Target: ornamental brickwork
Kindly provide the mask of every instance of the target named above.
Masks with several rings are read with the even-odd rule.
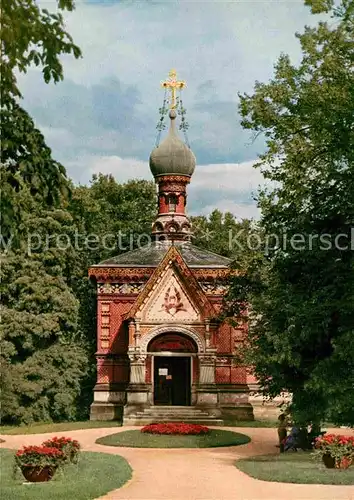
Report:
[[[248,401],[250,373],[238,363],[236,356],[243,343],[246,332],[241,324],[235,327],[222,318],[224,295],[227,294],[231,260],[197,247],[191,244],[192,227],[186,212],[187,188],[196,165],[196,159],[187,142],[180,140],[175,122],[180,117],[180,129],[186,132],[185,110],[177,90],[185,87],[185,82],[177,80],[176,72],[172,71],[162,86],[171,93],[169,110],[170,128],[166,138],[160,143],[159,138],[149,160],[150,168],[158,188],[157,198],[158,212],[152,227],[152,241],[144,247],[116,256],[90,268],[89,275],[97,287],[97,378],[90,418],[99,420],[119,419],[128,424],[138,424],[156,408],[169,406],[168,413],[178,418],[178,408],[190,406],[220,423],[222,418],[253,418],[252,408]],[[162,122],[168,110],[166,98],[160,110],[159,134],[163,128]]]

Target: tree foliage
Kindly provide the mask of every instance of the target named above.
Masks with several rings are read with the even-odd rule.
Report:
[[[82,54],[65,29],[61,10],[74,10],[73,0],[60,0],[56,3],[57,11],[51,14],[34,0],[11,0],[3,3],[1,11],[1,112],[2,132],[1,169],[2,187],[1,208],[2,244],[2,291],[3,303],[1,333],[2,375],[2,420],[14,423],[53,419],[70,419],[87,416],[95,375],[96,321],[95,293],[87,278],[88,266],[135,245],[141,231],[149,233],[155,199],[153,184],[142,181],[131,181],[125,185],[117,184],[111,176],[97,176],[90,187],[73,187],[67,179],[64,167],[52,158],[51,151],[32,119],[19,103],[21,95],[16,76],[19,72],[26,73],[31,66],[39,67],[46,82],[63,80],[62,54],[73,54],[77,59]],[[108,233],[114,236],[105,243],[104,236]],[[120,245],[120,231],[127,233]],[[129,230],[135,233],[131,240]],[[91,246],[97,240],[99,245]]]
[[[64,167],[52,159],[50,150],[46,144],[42,135],[35,126],[31,117],[19,104],[18,99],[21,95],[16,76],[18,72],[24,73],[33,65],[41,67],[44,80],[57,82],[63,79],[63,68],[59,58],[63,54],[72,54],[77,58],[81,56],[80,49],[74,44],[70,35],[65,30],[61,10],[73,10],[75,3],[71,0],[58,0],[56,13],[51,13],[39,6],[35,0],[9,0],[1,4],[0,22],[1,30],[1,56],[0,60],[1,82],[1,178],[6,187],[2,192],[1,209],[1,223],[3,238],[7,244],[9,238],[16,238],[16,227],[21,223],[21,208],[13,205],[14,191],[19,191],[23,184],[30,185],[33,194],[42,196],[49,206],[58,206],[60,196],[68,194],[67,183]]]
[[[223,213],[216,208],[209,216],[197,216],[191,217],[193,233],[192,241],[195,245],[206,249],[219,255],[222,255],[236,260],[241,264],[249,255],[248,246],[248,240],[249,236],[257,231],[255,223],[247,219],[240,221],[230,212]]]
[[[252,363],[265,395],[276,396],[285,389],[293,393],[292,409],[298,421],[307,422],[327,418],[340,423],[353,424],[354,346],[354,257],[352,245],[354,218],[354,12],[352,1],[343,1],[333,12],[334,22],[318,24],[316,28],[306,28],[303,34],[297,34],[303,54],[300,66],[294,66],[287,55],[282,55],[276,64],[274,78],[268,83],[256,83],[253,95],[240,95],[243,126],[265,135],[267,142],[267,151],[260,159],[258,166],[273,183],[274,189],[260,191],[259,204],[262,211],[261,226],[267,251],[263,257],[249,263],[248,272],[234,279],[230,301],[239,313],[246,301],[251,304],[249,342],[245,358]],[[314,13],[328,11],[333,8],[333,1],[306,1]]]
[[[62,196],[68,196],[69,192],[65,169],[61,164],[52,158],[50,148],[46,145],[43,135],[35,126],[32,119],[26,111],[12,97],[8,103],[3,103],[1,110],[1,123],[2,145],[0,155],[1,167],[1,176],[3,187],[1,199],[1,224],[3,237],[6,242],[11,238],[15,244],[17,236],[17,229],[21,221],[23,207],[19,204],[15,204],[16,194],[24,186],[28,186],[32,195],[41,198],[44,204],[55,207],[60,206]]]
[[[63,79],[63,68],[59,58],[61,54],[73,54],[75,58],[81,57],[81,51],[73,42],[71,35],[65,30],[63,17],[60,11],[66,10],[71,12],[74,8],[74,0],[57,0],[57,12],[51,13],[46,9],[42,9],[35,0],[9,0],[1,4],[1,64],[0,68],[2,77],[1,86],[2,102],[6,101],[8,97],[21,96],[16,77],[16,71],[27,72],[28,68],[33,65],[42,68],[43,78],[47,83],[52,80],[57,82]]]
[[[87,370],[87,356],[84,339],[78,325],[79,304],[67,282],[65,276],[72,252],[65,255],[46,242],[47,238],[68,230],[72,221],[64,206],[69,190],[64,167],[53,159],[42,135],[27,112],[18,103],[21,95],[16,76],[20,72],[25,73],[31,65],[41,67],[44,80],[57,82],[63,78],[63,70],[60,60],[60,55],[72,53],[76,57],[82,55],[64,28],[64,22],[60,12],[50,13],[32,0],[2,2],[1,15],[1,166],[2,193],[1,200],[2,258],[2,296],[3,302],[1,332],[2,375],[2,419],[15,423],[51,419],[76,418],[81,389],[80,384]],[[29,245],[33,234],[42,239],[41,251],[32,251]],[[59,10],[73,10],[73,0],[60,0],[57,6]]]
[[[19,248],[10,249],[2,256],[1,277],[2,313],[1,331],[2,385],[2,420],[14,423],[27,423],[38,420],[63,419],[75,419],[79,414],[78,402],[81,392],[81,383],[88,369],[88,361],[85,337],[78,323],[79,303],[65,279],[65,272],[68,261],[68,254],[55,247],[53,236],[64,233],[71,223],[69,214],[62,210],[44,209],[25,187],[17,195],[26,211],[19,229],[22,236]]]
[[[96,378],[96,365],[94,355],[96,348],[96,292],[88,278],[88,267],[125,250],[119,246],[119,231],[127,236],[121,240],[122,245],[136,245],[138,230],[150,232],[156,200],[153,183],[142,181],[130,181],[125,184],[119,184],[110,176],[99,175],[93,179],[91,186],[72,187],[72,197],[69,203],[62,199],[60,208],[50,207],[24,184],[18,192],[12,192],[12,202],[22,210],[22,220],[20,225],[18,246],[7,251],[3,257],[1,287],[3,302],[1,334],[2,372],[3,380],[2,403],[2,420],[14,423],[42,420],[65,420],[79,418],[87,418],[92,397],[92,391]],[[105,235],[112,235],[113,239],[105,239]],[[130,229],[134,237],[130,243]]]

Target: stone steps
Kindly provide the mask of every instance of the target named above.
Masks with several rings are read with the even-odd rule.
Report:
[[[209,413],[207,409],[203,410],[195,407],[175,406],[156,406],[147,408],[142,411],[136,411],[128,415],[124,416],[123,425],[145,425],[150,423],[163,422],[182,422],[206,425],[223,425],[223,420]]]
[[[201,419],[168,419],[167,420],[152,418],[134,418],[130,416],[128,417],[124,417],[123,422],[123,426],[144,426],[149,424],[165,422],[182,422],[186,423],[203,425],[208,426],[223,426],[224,424],[223,420],[215,418]]]
[[[203,411],[194,411],[190,412],[181,410],[177,411],[169,410],[159,411],[161,410],[154,411],[150,410],[146,410],[144,411],[137,411],[136,414],[139,415],[150,415],[154,416],[158,415],[161,416],[172,417],[176,415],[180,416],[191,417],[196,417],[203,416],[208,417],[210,416],[209,412]]]

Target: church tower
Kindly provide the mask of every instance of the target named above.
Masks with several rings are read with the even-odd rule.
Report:
[[[247,368],[235,364],[235,356],[244,339],[245,333],[243,325],[235,327],[220,318],[224,294],[227,290],[230,260],[192,245],[192,228],[186,212],[187,188],[196,166],[196,159],[188,145],[180,138],[175,126],[179,114],[177,91],[185,86],[185,82],[177,80],[175,70],[162,85],[170,93],[168,114],[169,128],[167,136],[150,154],[150,168],[158,188],[158,212],[152,227],[151,240],[149,244],[92,266],[88,273],[97,286],[97,382],[94,389],[94,401],[91,407],[91,419],[101,420],[122,419],[124,424],[138,425],[159,420],[201,422],[220,425],[226,419],[253,419],[253,411],[248,399]]]
[[[187,188],[195,168],[196,162],[195,156],[186,144],[177,135],[175,122],[177,114],[173,108],[169,110],[170,125],[169,132],[165,140],[157,147],[152,152],[150,158],[150,168],[153,175],[158,186],[158,214],[153,227],[152,233],[157,240],[180,241],[190,241],[191,237],[191,226],[188,218],[186,214]]]

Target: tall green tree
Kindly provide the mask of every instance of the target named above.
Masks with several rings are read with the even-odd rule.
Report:
[[[81,384],[88,370],[87,341],[78,321],[79,313],[79,303],[68,283],[65,275],[68,271],[70,261],[74,261],[74,250],[70,248],[61,248],[57,243],[64,236],[73,232],[72,219],[69,213],[63,209],[44,208],[31,194],[28,187],[24,186],[17,195],[23,209],[23,219],[19,229],[22,235],[20,247],[11,249],[3,254],[1,270],[2,321],[0,326],[1,342],[2,397],[1,414],[2,421],[14,423],[28,423],[39,420],[52,420],[74,419],[80,416],[79,402],[81,393]]]
[[[1,177],[2,185],[1,208],[2,278],[1,282],[2,300],[1,348],[3,381],[2,386],[2,420],[15,423],[51,419],[72,419],[78,416],[81,383],[85,376],[88,362],[86,342],[78,321],[79,303],[67,281],[71,262],[75,262],[72,251],[62,252],[55,246],[56,238],[73,230],[72,218],[64,206],[70,190],[64,167],[54,160],[41,132],[36,128],[32,119],[20,104],[21,95],[16,76],[20,72],[25,73],[32,64],[41,68],[44,80],[57,82],[63,78],[63,70],[60,60],[61,54],[72,54],[77,58],[82,54],[65,29],[61,11],[74,9],[73,0],[58,0],[56,13],[50,13],[34,0],[10,0],[1,4],[1,143]]]
[[[301,45],[303,56],[299,66],[294,66],[287,55],[282,55],[276,64],[274,78],[268,83],[256,83],[253,95],[242,95],[240,107],[244,127],[266,135],[267,148],[258,165],[266,178],[274,182],[274,189],[260,191],[259,204],[262,211],[261,225],[264,237],[264,257],[248,264],[247,274],[233,278],[230,300],[237,312],[243,311],[245,302],[250,304],[249,343],[245,356],[253,366],[265,394],[274,396],[285,390],[293,394],[292,410],[296,419],[302,422],[318,421],[325,418],[344,424],[353,424],[354,348],[354,261],[353,242],[354,206],[354,1],[345,0],[334,6],[332,1],[306,0],[314,13],[329,12],[333,18],[330,22],[320,22],[316,28],[306,27],[304,33],[296,35]]]
[[[1,175],[2,183],[5,187],[2,192],[1,207],[1,224],[3,239],[2,243],[6,244],[17,235],[16,228],[21,220],[21,207],[15,207],[13,203],[14,192],[19,191],[24,183],[31,186],[31,192],[42,196],[48,205],[57,206],[62,195],[68,195],[66,175],[64,167],[52,159],[50,150],[45,143],[43,136],[35,126],[32,119],[19,103],[21,95],[16,76],[17,71],[24,73],[33,65],[41,68],[44,80],[57,82],[63,79],[63,68],[59,58],[63,54],[72,54],[76,58],[81,56],[80,49],[74,44],[70,34],[66,32],[61,11],[74,9],[74,2],[70,0],[57,0],[57,12],[51,13],[46,9],[42,9],[35,0],[9,0],[1,4],[0,21],[1,49],[0,60],[1,82],[0,92],[1,102]]]
[[[19,233],[18,228],[22,219],[23,207],[18,203],[14,203],[17,194],[24,186],[28,186],[32,195],[41,198],[41,202],[45,205],[59,208],[64,197],[69,196],[69,188],[65,168],[52,158],[50,149],[46,144],[43,136],[40,131],[36,128],[32,119],[26,111],[12,97],[7,103],[2,105],[0,110],[1,120],[1,129],[2,145],[0,153],[0,172],[2,184],[2,194],[0,203],[0,214],[3,248],[9,245],[18,244]]]

